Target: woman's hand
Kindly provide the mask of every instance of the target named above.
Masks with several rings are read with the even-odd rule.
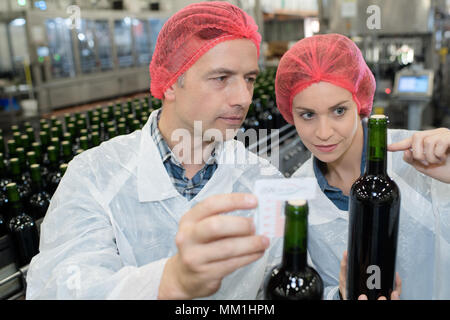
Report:
[[[417,132],[410,137],[401,141],[391,144],[387,148],[388,151],[404,151],[403,159],[417,170],[422,173],[445,183],[450,183],[450,130],[447,128],[437,128],[439,129],[428,130]]]

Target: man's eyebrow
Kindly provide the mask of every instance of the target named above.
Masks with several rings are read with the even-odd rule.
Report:
[[[259,75],[259,70],[253,70],[245,74],[246,76],[251,75],[255,75],[255,76]]]
[[[233,75],[237,74],[237,72],[233,70],[225,68],[218,68],[210,71],[205,75],[208,76],[209,76],[217,74],[222,74]]]
[[[235,75],[239,73],[235,71],[230,69],[224,68],[218,68],[210,71],[206,74],[206,78],[207,77],[218,74],[233,75]],[[255,69],[245,74],[246,76],[251,75],[255,75],[256,77],[259,73],[259,70]]]
[[[301,109],[309,112],[315,112],[315,110],[300,106],[296,106],[293,108],[297,109]],[[349,102],[349,100],[344,100],[346,101],[342,101],[328,108],[328,109],[332,109],[337,107],[341,105],[342,104]]]

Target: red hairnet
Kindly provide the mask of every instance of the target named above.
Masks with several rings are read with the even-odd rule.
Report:
[[[259,56],[261,35],[257,32],[258,28],[253,18],[237,7],[229,3],[216,1],[191,4],[174,14],[164,25],[158,36],[155,50],[150,64],[151,92],[153,96],[159,99],[163,99],[165,91],[206,52],[216,45],[224,41],[245,38],[254,42]]]
[[[275,83],[277,105],[281,113],[287,122],[293,124],[292,103],[295,96],[312,84],[322,81],[327,82],[343,88],[351,92],[358,109],[358,113],[363,116],[368,116],[371,112],[376,84],[374,76],[365,62],[360,50],[353,41],[343,35],[335,34],[324,34],[305,38],[299,41],[283,55],[278,66]]]

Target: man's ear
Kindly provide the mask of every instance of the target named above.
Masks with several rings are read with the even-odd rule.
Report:
[[[164,93],[164,99],[168,101],[174,101],[175,99],[176,82],[175,84],[174,82]]]

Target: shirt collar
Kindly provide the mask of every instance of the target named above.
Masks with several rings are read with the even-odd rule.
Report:
[[[330,191],[339,191],[341,190],[330,185],[329,184],[324,175],[323,172],[325,168],[325,163],[324,163],[314,156],[313,159],[313,169],[320,188],[323,191],[329,190]],[[365,170],[366,159],[367,137],[367,125],[365,121],[362,121],[363,131],[364,136],[363,140],[364,142],[360,168],[362,175]]]
[[[161,114],[161,109],[156,110],[156,116],[151,119],[150,124],[150,132],[153,140],[161,156],[163,163],[167,161],[167,160],[171,160],[176,165],[183,168],[181,163],[169,147],[167,143],[163,137],[158,127],[159,122]],[[210,156],[206,162],[206,165],[210,165],[216,163],[217,163],[217,159],[216,150],[217,146],[216,144],[214,148],[213,148]]]

